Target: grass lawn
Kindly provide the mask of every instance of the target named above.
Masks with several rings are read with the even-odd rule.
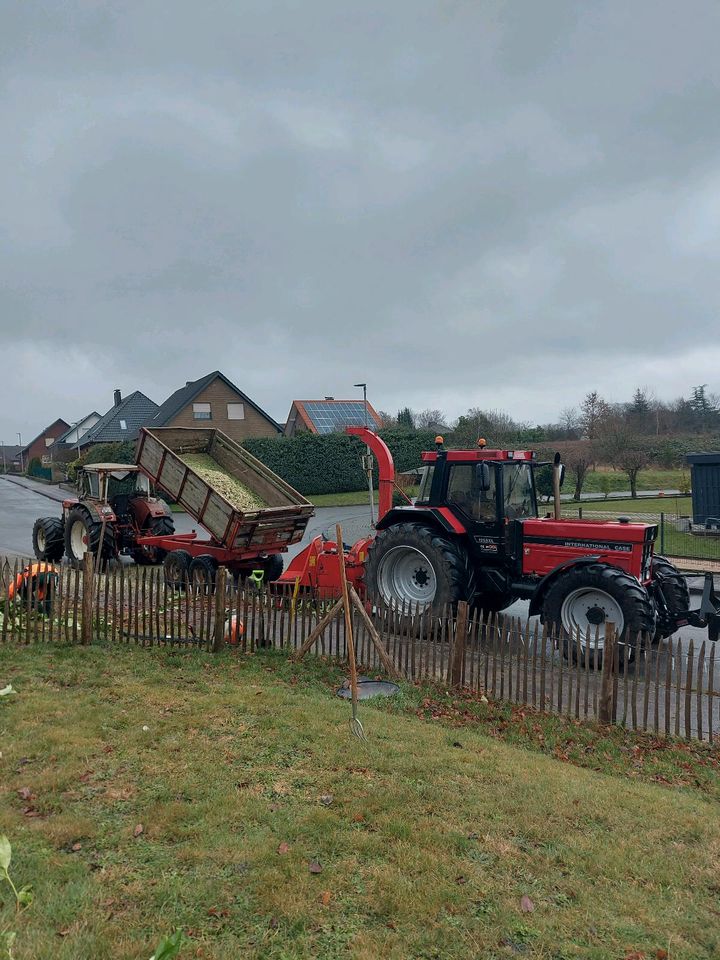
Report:
[[[575,513],[580,505],[583,509],[583,513],[595,511],[612,512],[615,516],[630,513],[655,514],[659,516],[663,512],[669,515],[692,516],[692,506],[690,497],[674,496],[666,496],[661,498],[651,497],[632,499],[616,499],[585,501],[581,503],[563,501],[563,507]]]
[[[13,843],[11,873],[17,885],[34,884],[35,901],[16,917],[7,887],[0,887],[0,928],[17,930],[16,960],[147,959],[161,934],[182,927],[191,939],[180,957],[227,958],[436,958],[591,958],[662,957],[697,960],[719,955],[718,913],[720,836],[717,751],[680,744],[665,748],[616,730],[609,732],[409,685],[386,709],[359,705],[370,740],[359,743],[348,732],[349,707],[332,696],[329,684],[341,674],[318,659],[293,667],[277,652],[248,657],[120,648],[5,648],[2,652],[0,686],[10,680],[18,693],[0,699],[0,829]]]

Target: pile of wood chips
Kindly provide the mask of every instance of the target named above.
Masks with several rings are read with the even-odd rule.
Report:
[[[186,454],[181,459],[215,490],[229,501],[236,509],[244,511],[258,509],[268,506],[264,501],[223,468],[217,461],[208,454]]]

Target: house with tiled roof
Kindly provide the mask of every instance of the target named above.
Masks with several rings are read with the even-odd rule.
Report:
[[[79,447],[84,450],[90,445],[115,442],[132,441],[137,439],[140,427],[146,424],[152,419],[159,409],[157,404],[140,391],[136,391],[123,398],[119,389],[115,390],[113,406],[79,439]]]
[[[219,429],[238,442],[251,437],[269,437],[279,435],[283,430],[276,421],[220,371],[214,371],[195,381],[189,381],[175,392],[161,405],[152,419],[144,424],[151,429],[155,427],[210,427]]]
[[[285,426],[285,434],[290,437],[303,432],[322,434],[341,432],[348,426],[367,426],[378,431],[382,426],[382,420],[369,402],[357,399],[347,400],[339,400],[332,397],[326,397],[322,400],[297,400],[293,401]]]

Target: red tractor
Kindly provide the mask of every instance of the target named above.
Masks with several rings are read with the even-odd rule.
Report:
[[[356,543],[344,557],[349,577],[371,600],[406,609],[440,609],[464,599],[486,611],[501,611],[520,598],[530,599],[530,615],[540,614],[542,621],[573,639],[580,630],[582,647],[588,628],[599,652],[603,648],[606,623],[613,622],[619,635],[633,638],[642,633],[661,640],[682,625],[710,626],[711,636],[716,634],[720,606],[708,580],[700,609],[691,612],[687,582],[669,561],[653,553],[658,527],[620,517],[617,522],[559,519],[560,464],[556,463],[556,516],[539,518],[534,474],[538,463],[531,452],[486,449],[482,440],[477,449],[468,451],[446,450],[440,437],[434,451],[424,453],[419,495],[405,506],[393,506],[394,466],[390,451],[378,436],[365,428],[347,428],[373,450],[379,465],[379,516],[374,537]],[[292,563],[281,579],[332,593],[338,559],[333,544],[316,541]],[[569,657],[577,647],[568,641],[566,652]]]
[[[116,558],[122,553],[131,556],[138,563],[158,563],[164,558],[164,552],[139,542],[142,538],[171,535],[174,531],[174,524],[167,503],[151,495],[150,482],[137,465],[119,464],[94,464],[83,467],[78,476],[80,498],[64,500],[62,518],[46,517],[36,520],[33,529],[33,548],[38,560],[60,561],[65,554],[72,563],[80,563],[88,551],[95,555],[100,551],[104,560]]]

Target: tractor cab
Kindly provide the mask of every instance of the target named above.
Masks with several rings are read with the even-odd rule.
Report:
[[[126,517],[131,512],[130,503],[137,498],[147,499],[151,496],[150,481],[137,465],[104,463],[85,465],[79,477],[80,498],[84,500],[96,501],[101,508],[109,508],[119,518]]]

